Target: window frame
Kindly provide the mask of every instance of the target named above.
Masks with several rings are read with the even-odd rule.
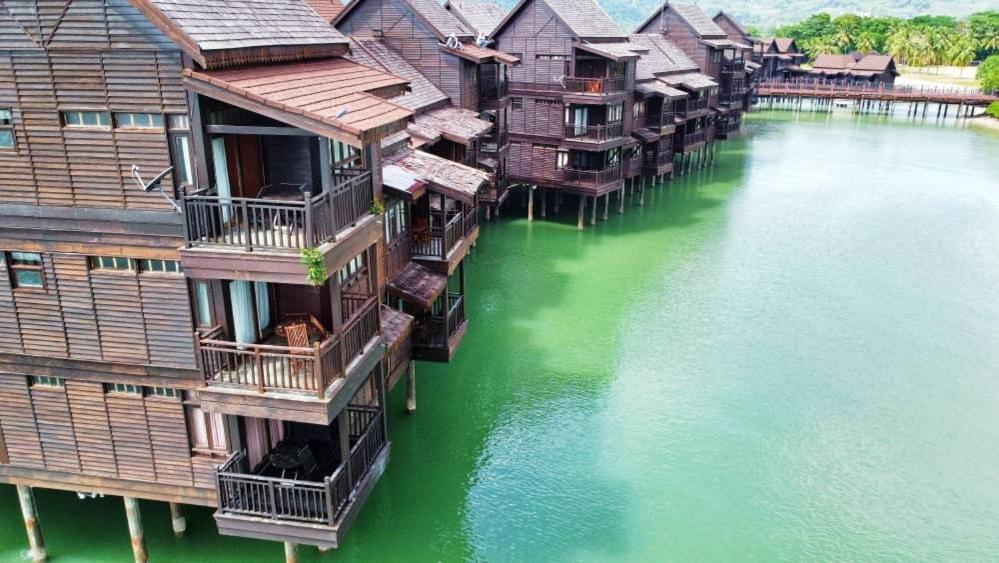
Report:
[[[14,117],[13,107],[0,107],[0,139],[4,138],[4,132],[10,135],[10,146],[6,145],[0,144],[0,151],[17,151],[17,141],[14,129]],[[6,113],[6,117],[2,116]]]
[[[53,376],[29,376],[28,381],[29,387],[33,388],[37,387],[44,388],[65,388],[65,378]]]
[[[7,268],[12,291],[47,291],[47,281],[44,268],[44,258],[41,253],[16,251],[10,251],[2,253],[3,262]],[[18,273],[23,271],[30,272],[37,272],[40,279],[40,285],[25,285],[20,281]],[[15,254],[24,254],[37,255],[39,259],[37,264],[31,263],[19,263],[17,258],[14,257]]]
[[[145,395],[143,386],[135,384],[119,383],[104,383],[104,394],[127,395],[135,395],[142,397]]]
[[[137,272],[137,265],[136,260],[128,257],[108,256],[98,256],[88,256],[88,269],[93,272],[110,273],[126,275],[135,275]],[[119,267],[118,261],[126,261],[127,267]],[[108,266],[103,262],[110,259],[112,265]]]
[[[165,121],[163,113],[145,112],[112,112],[112,121],[116,129],[122,129],[138,131],[146,131],[159,132],[165,130]],[[136,116],[143,116],[148,119],[148,125],[136,125]],[[121,123],[127,118],[128,123]]]
[[[153,275],[172,276],[183,275],[183,270],[180,260],[175,260],[144,258],[137,260],[138,264],[138,271],[140,275]],[[162,270],[151,267],[154,262],[160,262],[163,266]],[[175,268],[172,272],[167,268],[167,264],[174,264]]]
[[[520,96],[512,96],[511,99],[511,111],[523,111],[524,102],[524,98]]]
[[[63,128],[78,129],[98,129],[111,130],[112,126],[112,122],[111,111],[104,109],[68,109],[60,111],[60,116]],[[98,122],[96,125],[83,123],[85,114],[94,114],[98,116]],[[80,118],[80,123],[71,123],[69,117],[74,114],[78,114]],[[101,116],[105,116],[102,124]]]

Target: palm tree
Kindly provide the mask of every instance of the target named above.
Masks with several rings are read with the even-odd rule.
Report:
[[[890,32],[885,45],[887,51],[899,61],[899,63],[909,65],[914,55],[911,29],[905,25],[900,25]]]
[[[856,49],[861,52],[864,53],[872,52],[877,50],[876,45],[876,38],[870,33],[862,33],[856,38],[855,43]]]
[[[813,62],[820,54],[837,54],[841,53],[838,43],[830,36],[820,36],[808,41],[804,48]]]
[[[973,37],[968,34],[962,34],[959,38],[952,46],[948,54],[950,60],[950,64],[960,67],[959,76],[963,76],[964,68],[970,64],[975,59],[976,51],[976,43]]]

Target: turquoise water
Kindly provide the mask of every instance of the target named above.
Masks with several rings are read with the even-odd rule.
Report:
[[[724,143],[716,167],[649,191],[645,204],[579,233],[571,204],[562,217],[530,223],[515,202],[499,221],[486,224],[467,266],[469,333],[450,365],[418,364],[418,413],[406,416],[402,385],[391,395],[389,429],[393,445],[390,465],[341,549],[322,556],[303,546],[302,561],[773,560],[995,560],[999,555],[999,135],[952,125],[912,125],[903,120],[765,112],[749,117],[744,137]],[[66,492],[38,491],[38,505],[50,552],[57,561],[129,560],[131,555],[121,500],[114,498],[81,501]],[[216,536],[209,509],[189,508],[189,536],[172,537],[165,504],[142,503],[152,560],[273,561],[282,557],[281,544]],[[0,487],[0,559],[23,557],[25,542],[13,487]]]

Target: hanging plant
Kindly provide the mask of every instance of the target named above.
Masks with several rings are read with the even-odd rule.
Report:
[[[377,198],[372,201],[370,208],[370,212],[375,215],[384,215],[385,211],[385,207],[384,204],[380,198]]]
[[[324,284],[328,276],[324,257],[318,249],[314,248],[305,248],[301,250],[301,262],[306,268],[307,278],[312,285],[319,287]]]

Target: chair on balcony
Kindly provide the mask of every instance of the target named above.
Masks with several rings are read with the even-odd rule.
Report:
[[[284,330],[289,347],[300,348],[310,348],[310,342],[308,332],[308,325],[304,322],[298,322],[285,325]],[[291,360],[291,366],[292,372],[297,374],[307,369],[308,362],[301,360]]]

